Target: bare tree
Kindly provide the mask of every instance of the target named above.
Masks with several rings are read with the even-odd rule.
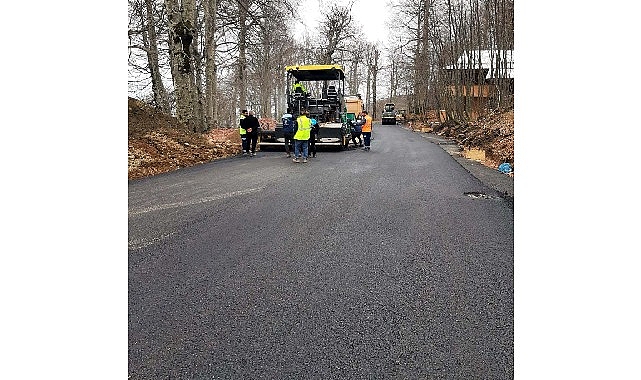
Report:
[[[380,63],[379,59],[380,55],[380,51],[376,45],[371,45],[370,48],[372,52],[371,55],[372,60],[370,64],[371,77],[372,81],[372,118],[377,118],[377,83],[378,73],[381,68],[379,67]]]
[[[204,7],[205,29],[204,51],[205,59],[205,81],[206,85],[205,106],[205,119],[208,127],[219,125],[216,121],[218,116],[217,109],[216,95],[217,89],[217,75],[216,52],[217,45],[216,34],[216,28],[218,4],[217,0],[205,0],[206,6]]]
[[[240,108],[247,108],[247,86],[246,82],[247,72],[247,60],[246,56],[247,44],[247,34],[248,30],[247,19],[248,14],[249,0],[238,0],[238,49],[239,53],[238,58],[238,64],[237,68],[238,72],[238,83],[237,83],[239,94],[239,100]]]
[[[131,10],[129,36],[132,41],[137,35],[142,43],[130,43],[130,49],[139,49],[145,52],[146,60],[146,64],[142,70],[149,78],[151,82],[153,102],[156,107],[165,112],[171,112],[169,100],[162,78],[159,59],[158,39],[156,29],[159,24],[156,20],[155,4],[150,0],[136,0],[128,2]]]
[[[169,112],[171,110],[168,97],[162,79],[160,71],[159,60],[158,44],[156,32],[156,26],[157,24],[154,19],[154,9],[152,0],[145,0],[146,11],[147,15],[147,23],[146,28],[148,37],[147,40],[147,52],[152,81],[152,85],[155,101],[157,105],[162,111]]]
[[[176,100],[176,117],[195,131],[203,131],[206,127],[199,102],[198,90],[195,81],[194,47],[193,43],[197,36],[196,23],[196,0],[184,0],[180,3],[176,0],[165,0],[165,4],[168,14],[170,59],[172,76],[174,84]]]
[[[340,63],[345,67],[349,92],[358,93],[361,86],[365,87],[365,103],[374,110],[380,81],[389,82],[389,100],[401,95],[407,96],[409,109],[422,112],[436,107],[450,109],[453,116],[466,118],[470,99],[448,90],[454,78],[459,85],[470,86],[483,79],[478,77],[449,78],[444,69],[455,65],[459,56],[467,52],[472,58],[484,48],[496,52],[490,69],[495,77],[510,79],[512,57],[507,55],[513,48],[513,0],[399,0],[393,11],[393,33],[387,55],[383,56],[379,47],[366,46],[352,15],[353,0],[345,5],[333,4],[326,8],[316,33],[308,34],[304,43],[293,40],[289,20],[295,13],[295,4],[290,0],[130,0],[130,73],[141,73],[130,81],[130,87],[150,92],[153,104],[167,111],[175,101],[176,116],[197,130],[202,131],[212,126],[233,124],[239,107],[252,106],[266,116],[274,116],[284,105],[284,66],[291,64]],[[513,82],[509,80],[496,80],[498,98],[494,100],[494,106],[509,107],[513,102]],[[169,72],[173,80],[173,93],[170,84],[163,82],[163,73]],[[471,65],[480,65],[472,59]]]
[[[284,65],[298,63],[299,59],[317,62],[311,55],[311,51],[293,40],[289,19],[293,18],[296,8],[292,0],[129,0],[130,22],[130,72],[134,74],[130,80],[130,91],[146,92],[146,88],[153,88],[155,98],[154,103],[162,104],[161,99],[165,98],[164,107],[169,110],[167,99],[175,101],[176,116],[197,131],[203,131],[213,126],[235,124],[236,113],[239,107],[252,107],[263,115],[271,116],[283,107],[285,90]],[[161,15],[156,15],[155,26],[165,31],[155,43],[146,41],[149,34],[145,31],[147,14],[145,6],[155,1],[164,6],[164,22],[159,22]],[[149,65],[141,57],[154,50],[146,47],[151,45],[159,50],[158,55],[166,57],[165,67],[159,62],[160,70],[149,69]],[[164,70],[172,75],[173,92],[163,96],[161,87],[155,84],[163,84],[162,77],[156,74]]]
[[[271,2],[263,2],[259,7],[257,16],[259,17],[257,28],[252,35],[254,40],[260,42],[252,45],[251,57],[252,63],[251,79],[253,90],[258,101],[260,115],[264,117],[273,117],[278,111],[278,102],[284,94],[284,88],[278,87],[282,82],[281,78],[284,74],[281,63],[284,52],[288,50],[287,45],[291,44],[291,40],[286,39],[287,28],[283,28],[286,18],[285,11]]]
[[[370,109],[371,102],[372,96],[371,97],[372,74],[372,66],[371,62],[373,61],[372,51],[368,46],[366,50],[365,56],[366,68],[366,81],[365,85],[366,89],[364,105],[365,109]]]
[[[395,8],[393,28],[396,47],[394,69],[406,84],[410,84],[408,107],[415,112],[424,113],[431,108],[446,109],[450,117],[461,120],[469,119],[473,101],[477,108],[482,97],[477,96],[479,88],[487,85],[479,57],[482,51],[488,51],[497,56],[492,58],[491,77],[505,78],[494,81],[500,99],[495,102],[503,107],[513,105],[513,82],[508,74],[512,60],[509,53],[513,48],[513,0],[400,0]],[[466,59],[458,62],[460,56],[465,55]]]
[[[350,62],[350,68],[348,80],[350,94],[357,94],[359,85],[359,68],[364,59],[363,50],[358,46],[353,52]]]
[[[322,45],[319,63],[326,64],[331,64],[336,62],[335,54],[338,52],[350,52],[349,47],[354,38],[356,33],[352,28],[353,19],[351,15],[353,3],[353,0],[346,6],[332,4],[329,9],[325,11],[321,11],[322,15],[322,19],[320,23],[320,32]]]

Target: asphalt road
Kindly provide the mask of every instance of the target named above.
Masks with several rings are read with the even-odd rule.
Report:
[[[307,163],[294,163],[281,152],[259,152],[255,158],[237,157],[129,182],[129,379],[512,379],[514,375],[514,271],[514,204],[473,176],[447,152],[419,135],[395,126],[374,126],[372,150],[322,151]]]

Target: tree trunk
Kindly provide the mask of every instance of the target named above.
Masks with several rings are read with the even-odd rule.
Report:
[[[271,108],[271,95],[273,91],[272,63],[272,59],[271,46],[273,42],[270,36],[269,28],[264,19],[261,24],[262,51],[263,51],[262,57],[262,62],[259,63],[260,71],[261,75],[260,76],[259,98],[260,104],[261,117],[272,117]]]
[[[239,10],[239,27],[238,44],[239,48],[238,67],[238,82],[237,86],[239,93],[239,107],[242,109],[247,109],[247,96],[246,91],[247,69],[246,51],[247,47],[247,27],[246,23],[247,15],[247,0],[238,0]]]
[[[195,24],[196,12],[195,0],[183,0],[181,9],[173,0],[165,0],[167,10],[169,18],[169,46],[171,59],[172,75],[174,83],[176,100],[176,117],[195,131],[204,130],[203,122],[198,118],[197,89],[195,85],[194,68],[191,45],[196,36]]]
[[[417,31],[417,41],[415,57],[415,102],[416,112],[422,114],[428,110],[426,105],[428,94],[429,72],[429,12],[430,0],[422,0],[421,4],[421,8],[418,13],[419,17]]]
[[[362,51],[359,47],[354,53],[352,61],[351,70],[351,74],[349,82],[350,93],[354,95],[358,93],[358,71],[359,65],[362,60]]]
[[[421,45],[420,41],[421,41],[420,35],[423,21],[420,10],[418,13],[416,34],[414,38],[416,39],[416,44],[414,48],[414,57],[413,64],[414,70],[413,74],[414,76],[413,80],[414,88],[414,95],[412,99],[412,106],[415,113],[420,113],[419,107],[422,87],[421,84]]]
[[[396,87],[397,83],[395,81],[396,69],[396,65],[394,61],[392,61],[390,67],[390,83],[389,94],[389,98],[388,103],[392,103],[395,96]]]
[[[372,118],[377,118],[377,95],[376,91],[377,87],[376,86],[378,70],[378,61],[380,52],[379,52],[378,48],[374,47],[374,60],[372,70]]]
[[[217,80],[216,51],[216,43],[215,36],[216,30],[217,0],[208,0],[206,6],[204,7],[205,21],[205,74],[206,87],[205,94],[205,119],[206,123],[209,128],[218,126],[216,122],[217,118],[217,107],[216,102]]]
[[[151,78],[154,101],[157,107],[164,112],[169,113],[171,112],[170,104],[165,87],[162,81],[162,77],[160,72],[158,46],[156,31],[156,24],[154,20],[154,10],[152,0],[145,0],[147,22],[146,23],[147,37],[145,43]]]
[[[203,69],[202,58],[199,46],[199,39],[196,37],[198,33],[195,33],[190,49],[194,67],[194,86],[195,91],[193,95],[193,106],[194,120],[196,120],[196,124],[194,127],[194,132],[205,132],[208,128],[204,113],[204,105],[203,101],[205,97],[205,91],[203,87],[204,82],[203,79],[204,74]],[[196,13],[194,14],[194,18],[197,32],[204,29],[204,28],[196,14],[202,13],[196,8]]]
[[[365,108],[369,110],[370,109],[371,85],[371,69],[370,58],[370,54],[368,51],[367,58],[367,69],[366,86],[365,107]]]

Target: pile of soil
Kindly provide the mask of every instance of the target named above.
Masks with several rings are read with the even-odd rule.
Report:
[[[128,102],[128,179],[135,179],[171,171],[181,168],[235,155],[241,153],[240,137],[236,128],[228,128],[214,129],[206,133],[195,133],[174,117],[163,113],[139,100],[129,97]]]

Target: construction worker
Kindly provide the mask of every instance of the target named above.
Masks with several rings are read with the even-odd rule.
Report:
[[[304,96],[307,92],[307,91],[303,84],[298,81],[300,80],[296,80],[293,86],[293,92],[296,93],[302,93]]]
[[[241,139],[242,152],[243,156],[247,155],[248,149],[247,130],[246,132],[245,125],[245,119],[248,114],[248,110],[242,110],[239,119],[239,132]]]
[[[360,119],[352,121],[348,121],[351,125],[351,140],[354,145],[355,148],[359,147],[363,147],[363,142],[361,137],[362,131],[362,127],[364,120]]]
[[[310,138],[311,130],[311,121],[308,116],[309,116],[309,112],[306,110],[296,119],[297,125],[297,130],[294,136],[294,152],[295,156],[292,162],[298,163],[302,152],[303,163],[307,163],[308,151],[308,142]]]
[[[311,120],[311,127],[309,143],[309,155],[314,158],[316,157],[316,143],[315,145],[316,140],[319,130],[319,126],[318,122],[315,117],[313,117],[309,120]]]
[[[254,116],[254,112],[250,110],[248,115],[244,118],[244,126],[247,132],[246,136],[247,140],[247,147],[249,151],[250,157],[256,156],[255,151],[256,147],[258,138],[258,134],[260,125],[258,119]]]
[[[365,120],[365,122],[362,127],[362,132],[364,143],[364,145],[363,150],[368,151],[370,150],[370,144],[372,129],[372,120],[371,116],[369,116],[367,111],[363,110],[361,114]]]
[[[286,113],[282,117],[282,129],[285,142],[285,150],[287,158],[291,157],[291,148],[294,144],[293,140],[294,134],[294,123],[293,116],[290,109],[288,108]]]

